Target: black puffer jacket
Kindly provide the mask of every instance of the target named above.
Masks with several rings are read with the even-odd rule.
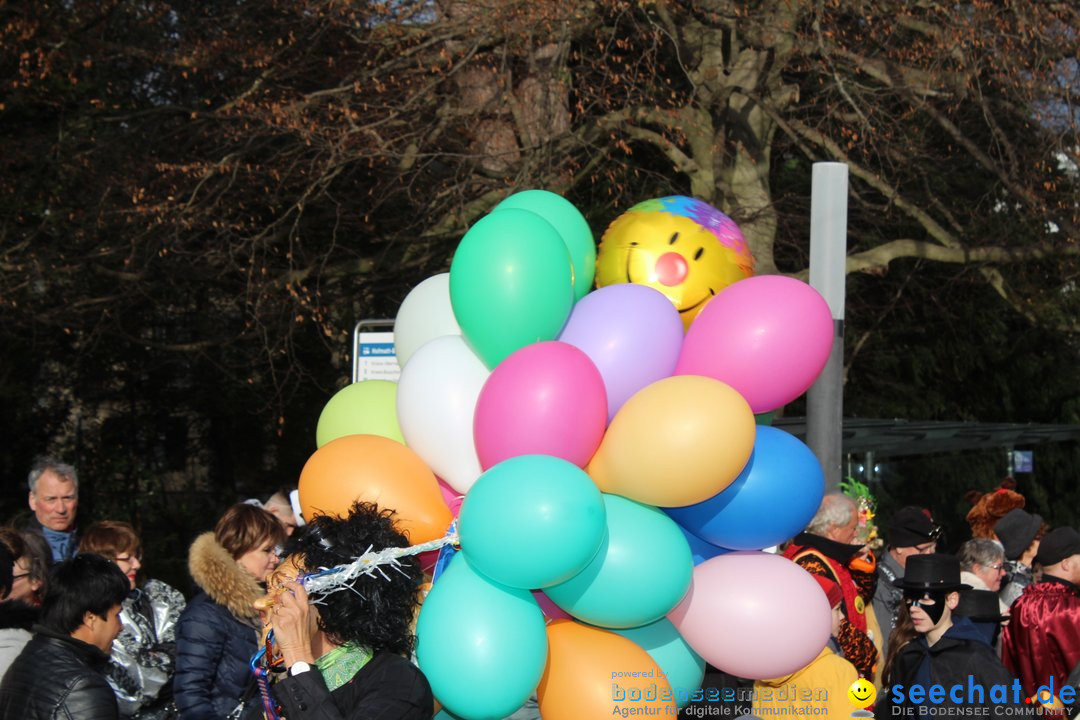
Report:
[[[65,720],[75,718],[82,720],[116,720],[118,712],[115,696],[104,675],[109,656],[92,645],[38,626],[33,637],[5,675],[0,687],[0,718],[26,720]]]
[[[253,576],[242,569],[223,547],[216,542],[212,533],[205,533],[193,543],[189,556],[189,569],[200,591],[181,614],[176,631],[177,652],[173,685],[174,696],[182,720],[219,720],[225,717],[243,700],[247,690],[255,684],[248,664],[258,645],[260,623],[253,602],[265,593]]]

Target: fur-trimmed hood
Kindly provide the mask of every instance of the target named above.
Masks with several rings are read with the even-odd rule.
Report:
[[[253,619],[258,617],[258,612],[254,606],[254,602],[266,593],[254,576],[241,567],[225,548],[216,541],[213,532],[206,532],[198,537],[193,543],[189,552],[189,570],[195,582],[212,600],[225,607],[236,617],[241,618]]]

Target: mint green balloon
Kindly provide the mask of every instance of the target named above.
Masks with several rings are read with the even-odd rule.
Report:
[[[452,308],[466,340],[487,367],[493,369],[508,355],[526,345],[556,338],[566,322],[574,301],[573,272],[569,253],[560,235],[552,225],[535,213],[510,207],[483,217],[465,234],[453,258],[450,270],[450,292]]]
[[[686,642],[671,622],[664,617],[654,623],[634,628],[612,630],[618,634],[631,640],[647,652],[660,668],[672,689],[678,707],[683,707],[688,704],[693,693],[700,688],[704,676],[705,662]]]
[[[489,580],[472,569],[465,555],[458,553],[430,591],[421,608],[416,630],[417,637],[416,654],[419,666],[428,680],[434,694],[449,712],[466,720],[498,720],[517,710],[537,688],[545,667],[548,647],[543,613],[530,591],[507,588]]]
[[[397,383],[385,380],[364,380],[346,386],[337,392],[325,405],[318,420],[316,432],[317,447],[321,447],[335,439],[348,435],[357,434],[379,435],[396,441],[404,445],[405,441],[398,423],[396,399]]]
[[[575,300],[579,300],[591,290],[594,279],[597,253],[595,241],[591,230],[585,218],[573,204],[558,194],[545,190],[534,189],[516,193],[506,198],[496,206],[495,211],[511,208],[523,209],[538,214],[547,221],[558,231],[564,242],[570,255],[573,267],[573,279]]]
[[[678,525],[659,509],[617,495],[603,494],[606,515],[607,533],[592,561],[578,574],[565,582],[544,588],[545,594],[564,611],[585,622],[607,628],[631,628],[655,621],[663,617],[678,604],[690,586],[693,564],[689,545]]]
[[[602,495],[592,480],[581,468],[562,458],[544,455],[520,455],[503,461],[490,468],[471,486],[460,509],[459,525],[461,548],[473,567],[494,581],[522,589],[541,588],[569,579],[586,566],[597,552],[606,531]]]

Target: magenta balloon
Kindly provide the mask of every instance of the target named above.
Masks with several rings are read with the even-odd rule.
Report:
[[[804,282],[784,276],[767,275],[748,278],[727,287],[705,305],[688,330],[675,371],[676,375],[703,375],[725,382],[740,392],[756,414],[773,410],[795,399],[809,388],[826,363],[832,346],[833,322],[827,303],[817,291]]]
[[[436,477],[442,498],[449,508],[453,517],[457,518],[462,504],[464,500],[464,494],[458,491],[451,486],[442,478]]]
[[[760,679],[785,676],[809,664],[825,646],[831,633],[831,610],[826,596],[809,572],[782,556],[759,552],[733,552],[708,559],[694,568],[691,587],[684,599],[667,615],[689,645],[708,662],[719,669],[743,678]]]
[[[603,378],[585,352],[558,340],[531,344],[516,351],[498,365],[488,378],[478,397],[473,424],[474,441],[481,466],[485,470],[506,459],[524,454],[539,454],[559,457],[582,467],[591,459],[602,439],[607,419],[607,404]]]
[[[630,396],[653,382],[671,376],[675,369],[684,336],[683,326],[677,310],[668,298],[653,288],[639,284],[626,283],[606,286],[589,293],[575,305],[559,339],[582,350],[594,362],[606,386],[609,421]]]

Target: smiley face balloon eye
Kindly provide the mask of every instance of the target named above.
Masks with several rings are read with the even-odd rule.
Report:
[[[673,302],[686,328],[709,300],[727,286],[753,274],[754,261],[742,233],[732,219],[705,202],[684,196],[672,196],[639,203],[613,221],[603,235],[598,253],[596,276],[597,287],[627,282],[647,285],[661,292]]]

